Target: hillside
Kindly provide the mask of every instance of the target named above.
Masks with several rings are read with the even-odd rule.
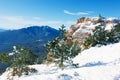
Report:
[[[17,30],[9,30],[0,32],[0,53],[11,52],[12,50],[12,46],[15,46],[13,45],[24,47],[29,48],[38,55],[46,55],[44,51],[44,45],[49,41],[53,39],[57,36],[59,35],[59,31],[55,29],[48,26],[32,26],[30,27]],[[3,63],[0,63],[0,75],[4,70],[5,72],[5,70],[8,65],[4,65]]]
[[[29,66],[32,67],[38,70],[38,71],[39,72],[28,75],[24,75],[20,77],[14,77],[13,80],[119,80],[120,78],[120,58],[119,54],[120,50],[119,45],[120,47],[120,43],[115,43],[117,44],[106,45],[108,46],[96,47],[92,47],[89,49],[85,50],[73,59],[74,62],[79,64],[79,66],[78,68],[72,67],[68,67],[63,70],[58,69],[54,64],[49,65],[49,66],[45,64],[37,65],[33,65]],[[6,80],[6,77],[9,77],[8,72],[5,72],[6,73],[2,73],[4,74],[0,76],[0,80]]]
[[[43,56],[44,52],[44,44],[45,44],[50,40],[51,40],[57,36],[59,35],[59,31],[48,26],[32,26],[30,27],[17,30],[11,30],[3,32],[0,32],[0,52],[10,52],[12,50],[12,46],[15,45],[26,47],[30,48],[31,49],[36,53],[38,54],[42,54]]]
[[[120,78],[120,55],[119,57],[120,50],[119,45],[120,47],[120,39],[119,35],[120,29],[120,20],[118,19],[106,19],[102,17],[94,18],[83,18],[85,17],[78,19],[76,24],[71,26],[66,35],[69,41],[70,40],[76,40],[80,43],[78,44],[82,44],[83,40],[91,35],[94,35],[95,27],[96,29],[98,25],[100,28],[97,29],[99,29],[96,33],[97,35],[101,34],[105,32],[106,34],[110,32],[114,32],[117,34],[107,36],[107,35],[104,37],[102,35],[102,39],[103,38],[105,38],[106,44],[107,45],[101,44],[98,44],[101,42],[102,40],[100,35],[100,38],[96,39],[96,37],[96,36],[91,38],[95,40],[91,40],[94,42],[97,40],[99,43],[94,45],[95,46],[90,46],[86,48],[85,48],[81,46],[81,53],[80,53],[74,58],[72,58],[74,64],[75,62],[76,66],[77,67],[68,65],[70,66],[65,65],[63,70],[62,70],[56,66],[56,64],[51,63],[53,64],[46,63],[46,61],[42,64],[29,65],[30,68],[34,68],[38,71],[35,73],[31,73],[27,75],[26,76],[23,72],[23,75],[19,77],[17,76],[11,76],[10,71],[11,70],[7,70],[0,76],[0,80],[5,80],[8,78],[11,80],[119,80]],[[63,45],[61,51],[59,57],[63,53],[62,50],[63,49],[67,51],[67,49],[69,48],[64,45],[67,48],[63,48]],[[67,56],[67,53],[70,54],[72,54],[71,50],[73,46],[72,44],[72,46],[68,51],[70,51],[71,52],[64,52]],[[101,33],[99,33],[101,27],[104,28],[103,32]],[[113,40],[113,41],[117,39],[117,41],[113,42],[109,42],[108,40],[110,39]],[[58,46],[52,49],[56,51],[56,49],[54,49],[60,47]],[[38,40],[36,41],[40,41],[42,40]],[[93,42],[87,41],[91,43]],[[118,27],[117,28],[117,29],[114,28]],[[60,46],[62,45],[60,44],[59,44]],[[55,57],[51,58],[54,59],[54,58]],[[54,60],[57,61],[57,59]],[[114,30],[116,31],[111,31]],[[38,44],[37,42],[36,45]],[[67,57],[69,58],[68,55]],[[51,54],[50,52],[49,54]],[[32,44],[31,45],[32,47]],[[59,58],[58,59],[59,61]]]

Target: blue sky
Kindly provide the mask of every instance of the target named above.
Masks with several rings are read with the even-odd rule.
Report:
[[[88,17],[95,17],[99,15],[100,13],[102,16],[109,17],[120,17],[120,9],[119,11],[120,5],[120,0],[0,0],[0,28],[9,29],[17,29],[30,26],[33,25],[48,25],[57,29],[57,28],[63,24],[65,24],[67,28],[68,27],[72,24],[75,24],[77,19],[83,16]]]

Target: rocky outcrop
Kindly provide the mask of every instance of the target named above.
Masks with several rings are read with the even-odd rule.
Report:
[[[79,27],[76,25],[71,25],[71,26],[67,32],[66,36],[70,36],[68,37],[72,36],[72,35]]]
[[[100,16],[98,17],[90,18],[82,17],[78,19],[77,18],[76,24],[72,25],[71,26],[69,30],[68,29],[66,36],[67,34],[67,36],[72,38],[72,40],[77,40],[79,43],[81,45],[84,39],[88,37],[92,32],[95,28],[95,27],[100,25],[105,27],[106,30],[111,30],[113,26],[118,25],[120,23],[120,19],[110,18],[104,18]]]

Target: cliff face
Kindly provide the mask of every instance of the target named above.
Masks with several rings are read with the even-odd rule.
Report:
[[[78,44],[82,44],[83,40],[89,36],[95,28],[95,27],[100,25],[104,27],[105,27],[106,30],[111,30],[113,27],[114,26],[119,24],[120,23],[120,19],[112,18],[104,18],[100,16],[101,17],[88,18],[84,17],[77,19],[76,23],[73,25],[72,24],[69,30],[68,29],[67,35],[68,37],[72,37],[73,40],[76,40],[80,43]]]

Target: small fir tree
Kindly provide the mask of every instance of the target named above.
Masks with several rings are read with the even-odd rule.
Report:
[[[10,63],[9,58],[9,54],[7,53],[0,53],[0,62],[7,64]]]
[[[99,45],[106,45],[111,43],[115,43],[120,41],[120,25],[117,25],[113,27],[110,31],[106,30],[105,30],[104,26],[99,26],[95,28],[92,34],[90,34],[90,36],[83,41],[83,46],[84,44],[85,48],[90,48],[88,47]]]
[[[72,62],[71,59],[72,58],[76,56],[80,51],[80,48],[77,44],[77,42],[72,42],[71,44],[66,42],[67,39],[65,35],[66,32],[65,27],[63,24],[60,29],[59,27],[60,33],[60,35],[54,39],[54,40],[47,43],[45,47],[46,47],[46,51],[48,54],[48,58],[46,59],[50,62],[56,62],[54,63],[58,64],[59,67],[63,69],[64,65],[65,67],[64,63]]]
[[[83,41],[83,46],[84,44],[85,48],[88,48],[92,46],[101,45],[106,45],[107,43],[106,44],[107,40],[106,42],[106,36],[107,32],[106,32],[104,27],[100,26],[97,26],[93,31],[92,35],[91,33],[90,36]]]
[[[28,65],[33,64],[34,64],[35,61],[37,57],[37,55],[35,55],[32,51],[27,49],[14,46],[13,45],[13,50],[10,56],[8,53],[4,54],[5,53],[1,54],[0,55],[0,61],[4,63],[8,63],[12,65],[10,66],[12,69],[12,75],[15,76],[16,75],[21,76],[23,72],[24,73],[29,74],[27,73],[31,71],[27,71],[24,69],[26,69]],[[31,70],[30,67],[29,70]]]

